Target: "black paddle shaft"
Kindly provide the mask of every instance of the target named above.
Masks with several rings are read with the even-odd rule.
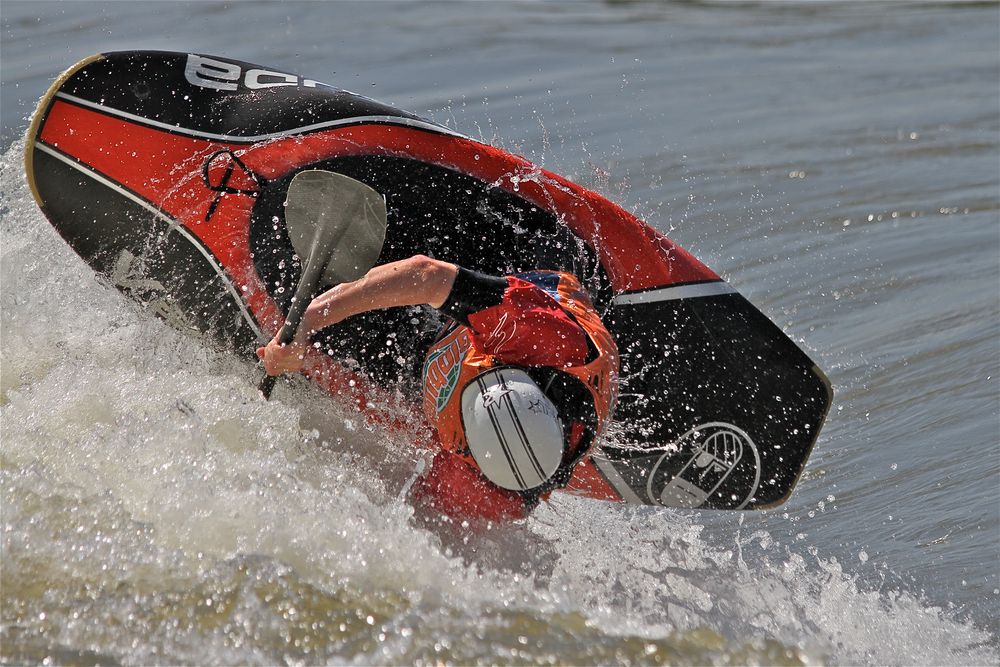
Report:
[[[325,261],[320,267],[320,262],[310,262],[303,273],[277,341],[282,345],[288,345],[294,340],[308,306],[317,294],[319,279],[325,267]],[[267,375],[259,385],[259,389],[265,400],[269,400],[271,394],[276,384],[277,376]]]
[[[290,230],[302,231],[304,223],[315,227],[307,246],[300,244],[299,255],[307,255],[302,274],[278,338],[279,344],[286,345],[294,340],[308,306],[320,291],[320,285],[357,279],[373,266],[380,252],[384,238],[386,219],[384,198],[366,185],[343,175],[320,170],[299,172],[289,186],[286,208],[286,220]],[[274,388],[277,376],[268,376],[258,386],[266,401]]]

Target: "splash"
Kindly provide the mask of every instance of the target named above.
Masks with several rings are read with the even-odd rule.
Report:
[[[525,663],[630,664],[995,663],[994,638],[905,592],[869,591],[836,561],[807,548],[805,555],[761,530],[743,537],[710,533],[695,515],[560,497],[524,523],[511,526],[433,526],[417,520],[403,493],[423,461],[405,433],[390,436],[367,429],[358,415],[303,383],[283,388],[270,404],[256,396],[256,369],[185,338],[101,282],[64,244],[35,207],[21,174],[19,145],[2,157],[0,188],[3,341],[0,374],[2,533],[3,556],[0,631],[2,659],[13,662],[226,663],[269,664],[279,662],[521,664]]]

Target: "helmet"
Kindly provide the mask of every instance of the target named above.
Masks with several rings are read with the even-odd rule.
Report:
[[[565,451],[563,428],[555,406],[524,370],[512,367],[492,368],[476,376],[463,390],[461,396],[462,421],[469,450],[485,477],[502,488],[519,491],[535,489],[550,479],[561,465]]]
[[[495,354],[504,341],[454,320],[445,326],[426,354],[422,371],[422,410],[436,431],[441,449],[459,456],[470,466],[478,468],[487,479],[502,488],[536,495],[568,483],[576,467],[603,432],[614,410],[618,389],[618,353],[613,338],[595,311],[591,300],[574,276],[562,273],[542,272],[520,275],[537,280],[551,294],[551,276],[557,277],[558,304],[585,330],[589,341],[587,362],[571,366],[510,366],[517,354]],[[515,331],[508,321],[509,334]]]

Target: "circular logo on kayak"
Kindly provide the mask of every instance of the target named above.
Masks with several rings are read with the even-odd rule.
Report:
[[[647,481],[647,494],[652,502],[671,507],[698,508],[711,499],[713,506],[740,509],[748,503],[758,488],[760,477],[760,459],[756,446],[746,432],[734,425],[724,422],[711,422],[693,428],[681,436],[654,465]]]

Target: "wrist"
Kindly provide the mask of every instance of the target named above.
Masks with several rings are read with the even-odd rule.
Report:
[[[300,328],[296,337],[297,342],[305,343],[320,330],[336,322],[330,318],[330,305],[319,305],[314,303],[309,306],[304,313]]]

